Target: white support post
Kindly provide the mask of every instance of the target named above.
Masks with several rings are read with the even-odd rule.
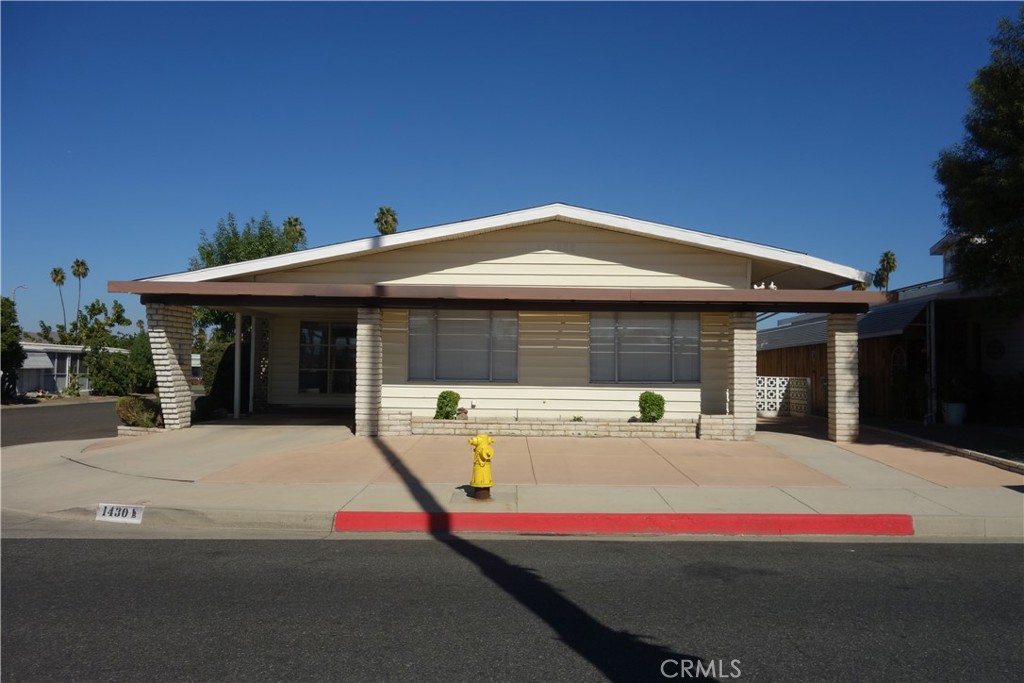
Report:
[[[241,313],[235,313],[234,354],[234,371],[233,394],[233,419],[240,419],[241,387],[241,340],[242,318]]]
[[[249,380],[248,411],[251,417],[254,411],[255,379],[256,353],[256,340],[257,322],[255,316],[250,316],[251,326],[250,356],[249,363]]]

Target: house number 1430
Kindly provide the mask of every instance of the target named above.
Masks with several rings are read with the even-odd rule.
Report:
[[[144,510],[144,506],[109,504],[102,503],[97,505],[96,521],[118,522],[122,523],[141,524]]]

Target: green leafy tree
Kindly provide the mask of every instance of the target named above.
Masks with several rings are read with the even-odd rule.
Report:
[[[202,229],[196,255],[190,258],[189,269],[196,270],[293,252],[306,247],[306,235],[300,219],[290,215],[284,227],[276,227],[266,212],[259,220],[252,218],[240,229],[233,213],[228,213],[225,218],[220,219],[212,236]],[[195,311],[194,326],[197,332],[212,326],[216,337],[228,339],[233,335],[234,317],[232,313],[197,307]]]
[[[1016,20],[1002,19],[991,42],[991,62],[977,72],[969,87],[972,103],[964,119],[965,135],[961,142],[941,152],[935,164],[936,179],[940,183],[947,237],[950,241],[952,267],[965,291],[991,287],[997,302],[1010,311],[1024,310],[1024,8],[1022,4]]]
[[[192,353],[202,354],[205,350],[208,344],[208,338],[204,329],[200,329],[194,332],[192,346]]]
[[[81,259],[75,259],[71,268],[72,275],[78,280],[78,295],[77,300],[76,317],[81,311],[81,294],[82,280],[89,275],[89,268],[85,260]]]
[[[18,322],[16,305],[13,299],[3,296],[0,305],[0,338],[2,342],[0,349],[0,386],[4,399],[16,395],[17,389],[18,374],[27,355],[21,344],[22,331]]]
[[[398,225],[398,219],[396,213],[391,207],[385,206],[381,206],[378,210],[374,222],[378,230],[381,235],[388,235],[393,234],[397,231]]]
[[[50,276],[52,281],[58,289],[61,303],[63,319],[65,329],[67,326],[67,322],[66,311],[63,299],[62,288],[66,281],[66,274],[62,267],[56,267],[51,270]]]
[[[112,352],[107,348],[126,348],[131,344],[132,338],[115,332],[116,328],[132,326],[132,321],[126,316],[124,306],[115,299],[110,307],[98,299],[85,307],[68,334],[69,342],[86,345],[83,361],[89,377],[93,395],[123,395],[133,390],[132,370],[128,355]]]
[[[138,393],[151,393],[156,386],[156,375],[149,338],[145,332],[140,332],[132,337],[129,349],[128,362],[130,391]]]

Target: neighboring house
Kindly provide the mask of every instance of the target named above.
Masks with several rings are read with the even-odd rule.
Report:
[[[432,417],[439,391],[456,389],[473,420],[487,418],[513,427],[517,419],[626,419],[637,414],[638,395],[654,389],[666,398],[666,419],[700,421],[701,435],[748,439],[754,431],[755,315],[757,311],[817,311],[829,313],[836,354],[829,371],[836,376],[830,435],[838,440],[856,437],[857,386],[855,316],[883,298],[879,293],[833,290],[869,279],[868,273],[796,252],[561,204],[553,204],[489,217],[358,240],[251,261],[109,285],[109,291],[140,294],[147,311],[166,425],[171,428],[188,427],[192,305],[235,311],[238,331],[243,317],[252,317],[255,342],[245,359],[236,343],[236,365],[256,375],[248,396],[236,395],[236,415],[247,406],[330,406],[355,410],[356,433],[367,435],[410,433],[417,418]],[[753,287],[760,282],[773,283],[778,289]]]
[[[890,292],[893,302],[875,306],[859,319],[860,406],[863,415],[918,419],[933,423],[942,419],[941,403],[956,400],[968,403],[968,415],[997,420],[1024,421],[1024,315],[1009,319],[993,315],[985,305],[985,292],[962,292],[949,268],[948,242],[944,238],[931,247],[930,254],[944,256],[944,277]],[[823,415],[826,410],[825,319],[819,315],[801,315],[781,321],[777,327],[758,331],[758,375],[811,377],[812,411]]]
[[[25,393],[43,391],[50,393],[61,393],[65,391],[71,379],[77,377],[79,384],[79,390],[82,394],[91,392],[86,368],[83,359],[86,347],[79,345],[65,345],[41,342],[22,341],[21,344],[26,353],[26,358],[18,374],[18,393]],[[127,349],[107,348],[106,351],[128,355]]]

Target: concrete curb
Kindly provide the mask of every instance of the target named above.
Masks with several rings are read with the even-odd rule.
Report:
[[[1024,464],[1011,460],[969,449],[965,449],[907,434],[896,430],[866,425],[861,425],[861,429],[869,429],[889,435],[896,436],[920,443],[939,450],[970,459],[1019,474],[1024,474]]]
[[[923,537],[948,538],[970,538],[1001,539],[1013,542],[1024,542],[1024,517],[1017,518],[1003,517],[933,516],[919,516],[914,518],[915,535]]]
[[[689,534],[746,535],[830,535],[911,536],[915,534],[914,519],[911,515],[887,514],[748,514],[726,513],[616,513],[402,512],[339,511],[334,517],[334,532],[374,532],[389,531],[443,533],[472,532],[498,532],[577,535],[582,534],[613,535],[641,534],[660,535]]]
[[[322,511],[219,509],[215,508],[195,509],[144,506],[142,526],[268,530],[288,530],[330,532],[334,512]],[[91,506],[70,508],[50,513],[32,513],[25,511],[10,511],[47,517],[81,521],[95,521],[96,508]]]

